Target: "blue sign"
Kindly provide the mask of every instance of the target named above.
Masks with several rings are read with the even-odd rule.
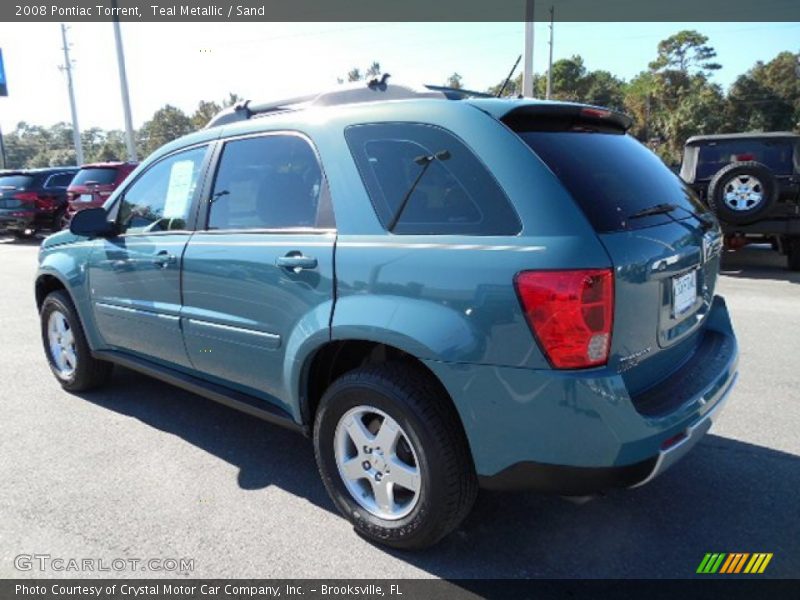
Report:
[[[0,96],[6,96],[8,95],[4,68],[2,52],[2,49],[0,49]]]

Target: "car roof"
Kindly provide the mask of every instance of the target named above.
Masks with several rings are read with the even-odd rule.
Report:
[[[134,162],[124,161],[106,161],[102,162],[88,163],[81,166],[80,169],[101,168],[116,168],[128,165],[135,167],[138,163]]]
[[[800,135],[792,132],[746,132],[742,133],[717,134],[693,136],[686,141],[687,145],[698,143],[707,142],[731,140],[764,139],[800,139]]]
[[[5,170],[0,172],[0,177],[27,175],[33,176],[37,175],[64,172],[77,172],[79,167],[71,166],[64,166],[62,167],[49,167],[25,169]]]

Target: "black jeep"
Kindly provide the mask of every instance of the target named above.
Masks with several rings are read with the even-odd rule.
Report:
[[[771,241],[776,249],[787,255],[789,268],[800,271],[800,135],[786,132],[724,134],[691,137],[686,143],[680,175],[715,213],[721,222],[729,247],[739,247],[752,241]]]

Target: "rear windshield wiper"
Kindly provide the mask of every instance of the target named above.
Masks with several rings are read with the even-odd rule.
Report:
[[[640,210],[628,216],[629,219],[633,219],[662,214],[667,214],[672,212],[679,207],[675,204],[665,203],[661,203]]]
[[[387,226],[387,231],[392,232],[403,213],[410,198],[423,176],[430,166],[435,160],[444,161],[449,160],[452,154],[447,150],[443,150],[431,155],[423,155],[414,159],[415,163],[422,166],[422,168],[414,181],[404,196],[398,208]]]
[[[662,214],[668,215],[672,220],[676,220],[671,214],[675,209],[680,209],[688,213],[700,222],[700,226],[703,231],[707,231],[714,226],[713,220],[708,218],[708,216],[697,212],[676,204],[666,203],[661,203],[641,210],[629,216],[628,219],[633,219]]]

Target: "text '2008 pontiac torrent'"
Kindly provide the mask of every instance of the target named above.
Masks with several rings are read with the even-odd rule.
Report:
[[[612,487],[633,487],[653,479],[688,451],[708,429],[736,379],[738,350],[724,300],[715,294],[722,243],[717,222],[658,158],[627,134],[629,118],[607,110],[572,104],[486,98],[434,87],[417,89],[374,81],[290,103],[243,105],[219,114],[206,129],[170,143],[143,162],[101,207],[77,213],[68,231],[47,238],[41,248],[36,286],[44,347],[53,373],[67,391],[88,390],[106,382],[113,364],[126,366],[313,437],[320,475],[336,507],[369,539],[405,549],[430,545],[454,529],[470,510],[479,488],[529,488],[566,495],[586,495]]]

